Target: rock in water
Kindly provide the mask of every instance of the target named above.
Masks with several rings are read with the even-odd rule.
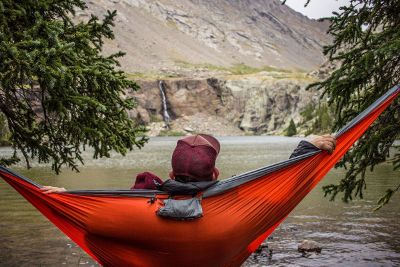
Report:
[[[298,251],[302,253],[311,252],[315,252],[320,253],[322,249],[320,244],[315,241],[309,240],[303,240],[301,244],[298,247]]]

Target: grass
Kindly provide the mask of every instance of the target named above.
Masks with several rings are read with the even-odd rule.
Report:
[[[163,120],[163,119],[156,115],[152,114],[148,115],[150,116],[150,122],[162,122]]]
[[[127,73],[127,78],[131,80],[147,80],[151,81],[156,80],[163,80],[171,78],[175,78],[180,77],[176,75],[166,74],[166,73],[150,71],[151,72],[141,72]]]
[[[270,66],[256,67],[249,66],[245,64],[238,64],[227,67],[223,66],[219,66],[211,64],[205,63],[200,64],[190,63],[186,61],[177,59],[175,62],[177,66],[184,70],[188,71],[192,71],[201,70],[220,73],[221,75],[238,77],[246,75],[252,75],[257,74],[262,72],[266,72],[269,77],[276,79],[287,79],[306,80],[311,83],[316,80],[309,76],[306,71],[302,70],[291,70],[278,68]],[[153,71],[147,72],[136,72],[128,74],[127,75],[128,78],[134,80],[165,80],[182,77],[179,73],[174,73],[170,74],[161,72]]]
[[[11,135],[10,131],[9,130],[7,121],[6,116],[2,113],[0,113],[0,146],[7,146],[11,145],[10,139]]]
[[[201,64],[195,64],[180,60],[175,60],[176,64],[181,67],[187,69],[192,69],[201,68],[216,71],[226,72],[233,75],[240,75],[253,74],[265,71],[266,72],[278,72],[289,73],[293,72],[293,71],[285,69],[277,68],[269,66],[259,67],[261,68],[253,67],[249,66],[245,64],[236,64],[232,66],[227,67],[214,65],[205,63]]]
[[[177,131],[165,130],[161,130],[159,134],[157,135],[160,136],[184,136],[187,134],[184,132]]]

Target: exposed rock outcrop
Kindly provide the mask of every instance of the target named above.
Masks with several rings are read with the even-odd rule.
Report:
[[[277,73],[262,73],[257,75],[237,76],[221,78],[173,80],[164,80],[168,112],[172,118],[171,130],[183,132],[197,132],[210,133],[218,135],[238,135],[247,133],[256,134],[282,134],[292,118],[296,124],[302,120],[300,113],[308,103],[314,104],[318,102],[319,97],[318,93],[311,91],[306,91],[305,88],[309,82],[308,77],[298,78],[276,78]],[[149,125],[157,125],[158,129],[163,119],[162,114],[163,110],[157,81],[140,81],[141,90],[132,94],[138,101],[138,107],[131,112],[131,116]],[[151,134],[158,134],[154,130]]]
[[[220,97],[226,118],[227,118],[244,131],[259,134],[273,134],[282,133],[283,129],[287,127],[292,118],[295,123],[299,123],[301,119],[300,112],[306,104],[314,103],[318,100],[318,96],[315,92],[305,91],[308,81],[301,79],[275,79],[268,76],[261,75],[259,76],[251,76],[239,79],[234,79],[220,80],[217,87],[221,95]]]

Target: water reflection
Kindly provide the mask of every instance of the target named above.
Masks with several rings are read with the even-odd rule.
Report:
[[[322,196],[321,186],[335,181],[343,175],[343,170],[332,170],[318,187],[310,193],[275,232],[267,243],[273,254],[270,260],[268,256],[268,249],[258,254],[252,255],[244,265],[249,266],[331,266],[335,265],[358,266],[395,266],[400,264],[399,195],[395,195],[391,203],[379,211],[373,212],[375,201],[389,186],[394,186],[398,182],[399,172],[392,172],[390,164],[381,166],[373,173],[368,175],[368,188],[364,199],[347,204],[340,202],[330,202]],[[0,179],[0,266],[97,266],[92,260],[4,182]],[[90,151],[86,152],[86,163],[79,174],[66,169],[57,177],[48,167],[34,163],[34,168],[28,171],[21,166],[16,167],[17,171],[39,183],[65,187],[71,189],[108,188],[128,188],[132,185],[136,173],[149,170],[162,177],[166,177],[170,168],[170,157],[177,138],[152,138],[148,145],[140,151],[134,151],[124,157],[114,154],[110,159],[90,160]],[[286,159],[299,140],[295,138],[273,137],[221,137],[222,149],[217,162],[222,177],[227,177],[282,160]],[[322,254],[314,254],[304,257],[297,252],[297,246],[303,239],[311,239],[323,244]],[[10,153],[8,148],[1,148],[0,154]]]

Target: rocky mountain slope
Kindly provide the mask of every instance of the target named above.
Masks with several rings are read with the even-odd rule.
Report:
[[[121,0],[92,0],[87,2],[89,8],[84,11],[77,11],[78,19],[86,19],[90,12],[100,17],[108,10],[117,10],[118,14],[115,25],[115,40],[107,43],[105,53],[118,50],[126,51],[127,55],[122,59],[122,67],[128,72],[155,72],[174,69],[178,70],[189,67],[209,67],[222,66],[227,67],[237,64],[243,64],[254,67],[260,67],[269,66],[278,68],[312,70],[323,62],[322,46],[330,42],[330,38],[326,34],[328,23],[309,19],[301,14],[284,5],[278,0]]]
[[[78,19],[87,19],[90,13],[101,16],[108,10],[117,10],[118,14],[115,24],[115,40],[106,43],[104,54],[121,50],[127,53],[121,62],[123,68],[141,87],[140,91],[128,93],[137,99],[137,107],[130,111],[130,116],[147,125],[150,130],[149,135],[172,134],[187,134],[196,132],[209,133],[216,135],[271,134],[282,134],[292,118],[296,124],[303,122],[301,112],[308,105],[316,105],[318,101],[318,93],[304,90],[308,84],[319,77],[319,73],[309,76],[305,72],[314,71],[325,60],[322,54],[322,47],[331,41],[326,32],[328,24],[309,19],[284,5],[278,0],[96,0],[87,1],[88,9],[77,13]],[[165,119],[169,120],[169,128],[166,128]],[[308,130],[299,128],[301,134]],[[168,112],[167,119],[164,112]]]

